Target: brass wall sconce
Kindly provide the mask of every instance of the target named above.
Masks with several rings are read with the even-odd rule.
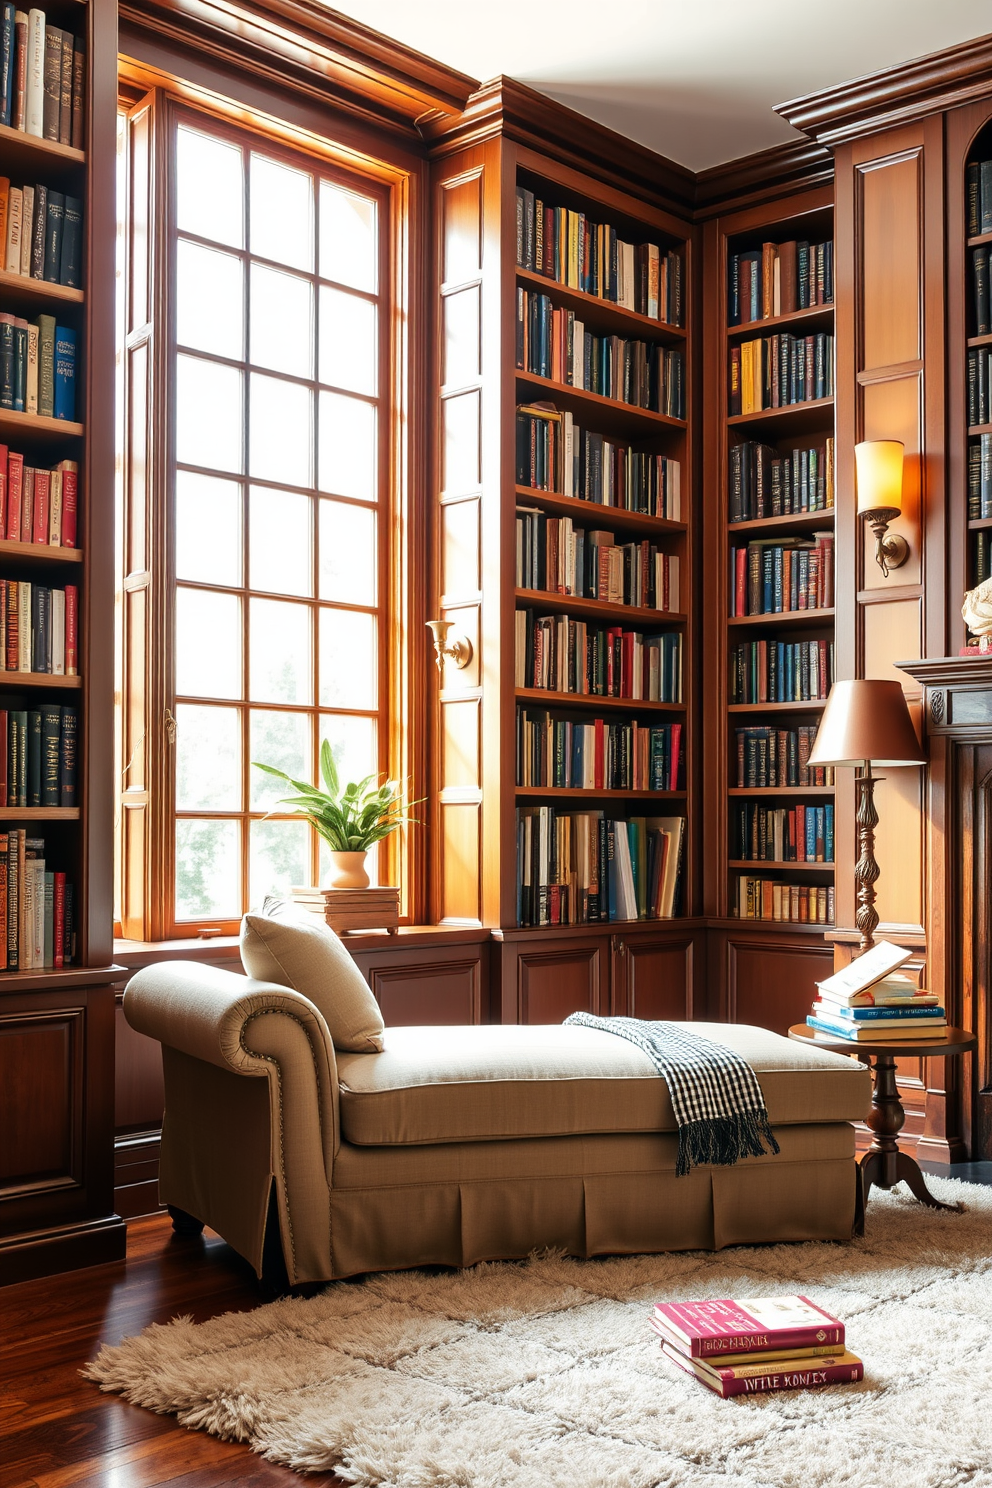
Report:
[[[430,620],[425,623],[432,633],[438,671],[442,671],[444,658],[448,657],[461,670],[472,660],[473,650],[471,640],[457,632],[452,634],[453,621],[445,620]]]
[[[875,535],[875,559],[886,578],[890,570],[902,566],[909,556],[909,547],[905,538],[898,534],[889,534],[887,530],[890,523],[902,514],[904,444],[895,440],[871,440],[855,445],[858,515],[866,520]]]

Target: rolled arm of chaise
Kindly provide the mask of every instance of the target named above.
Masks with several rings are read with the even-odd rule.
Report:
[[[145,968],[131,979],[124,995],[124,1014],[132,1028],[162,1043],[166,1085],[166,1102],[160,1184],[163,1202],[174,1203],[215,1228],[260,1270],[268,1191],[275,1179],[283,1250],[291,1280],[307,1280],[319,1254],[329,1249],[329,1190],[339,1138],[338,1083],[332,1042],[321,1014],[309,1000],[290,989],[193,962],[174,961]],[[262,1101],[232,1076],[267,1079],[267,1100]]]

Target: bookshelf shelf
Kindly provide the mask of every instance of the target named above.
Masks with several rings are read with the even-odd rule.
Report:
[[[0,809],[0,823],[11,821],[79,821],[81,811],[76,807],[9,807]]]
[[[834,874],[835,862],[744,859],[733,859],[728,861],[728,867],[738,870],[769,870],[793,872],[823,872]]]
[[[748,628],[774,626],[789,629],[796,627],[809,627],[833,623],[835,612],[832,607],[814,610],[799,610],[741,616],[732,616],[727,618],[727,626]]]
[[[729,787],[727,794],[732,797],[768,796],[773,797],[832,797],[835,792],[834,786],[779,786],[775,787],[759,786],[748,786],[744,787]]]
[[[517,368],[515,373],[518,384],[537,390],[541,396],[567,405],[571,403],[578,416],[585,417],[587,423],[592,419],[600,432],[624,434],[634,438],[648,434],[652,435],[668,430],[685,432],[687,421],[675,418],[536,375]]]
[[[797,435],[824,430],[825,418],[832,419],[834,399],[830,397],[761,410],[752,413],[727,416],[728,428],[759,429],[766,427],[777,432],[771,437],[778,438],[793,434]]]
[[[77,689],[82,687],[83,679],[78,675],[66,675],[46,673],[8,671],[0,669],[0,693],[18,690],[23,687],[34,688],[44,687],[56,689]]]
[[[980,531],[992,528],[992,517],[987,518],[978,518],[970,519],[967,524],[969,531]]]
[[[626,800],[638,802],[666,802],[685,801],[686,791],[618,790],[551,787],[518,787],[514,791],[519,800],[572,799],[588,801],[599,800]]]
[[[545,491],[518,484],[515,488],[518,505],[534,505],[547,512],[581,521],[595,527],[604,527],[652,538],[683,534],[687,529],[687,523],[674,521],[582,499]]]
[[[969,436],[979,436],[992,433],[992,422],[979,425],[972,425],[968,426],[967,432]]]
[[[603,601],[543,591],[519,589],[515,591],[518,608],[542,608],[551,612],[565,613],[606,623],[613,622],[630,627],[637,625],[661,629],[669,626],[685,624],[687,617],[684,612],[669,612],[634,606],[613,604]]]
[[[675,343],[684,341],[686,337],[685,329],[630,310],[611,301],[564,285],[541,274],[517,267],[516,272],[517,281],[529,289],[546,293],[564,306],[575,311],[590,328],[615,330],[629,335],[631,339],[649,337],[654,340]]]
[[[85,298],[83,290],[66,286],[56,283],[6,271],[0,271],[0,291],[5,304],[21,302],[29,302],[33,307],[40,301],[56,300],[74,304],[82,304]]]
[[[0,558],[13,558],[31,563],[64,563],[76,565],[83,563],[83,552],[79,549],[60,547],[47,544],[39,544],[2,539],[0,543]]]
[[[0,412],[0,433],[7,434],[14,438],[33,437],[52,435],[61,438],[82,438],[86,431],[81,423],[33,414],[28,414],[3,408]]]
[[[733,339],[740,336],[749,337],[788,328],[794,325],[805,333],[815,330],[830,329],[833,323],[834,305],[819,305],[786,314],[727,326],[727,339]]]
[[[825,706],[825,699],[818,700],[804,700],[784,702],[764,702],[727,705],[728,714],[789,713],[811,711],[822,711]]]
[[[34,136],[8,126],[0,125],[0,144],[5,164],[13,171],[51,170],[53,166],[83,166],[87,160],[84,151]]]
[[[992,233],[985,233],[972,236],[967,238],[966,243],[967,247],[970,248],[992,244]]]
[[[556,708],[573,707],[595,711],[602,709],[627,713],[640,712],[664,713],[680,715],[686,713],[685,703],[672,703],[619,697],[551,691],[532,688],[515,688],[515,698],[519,701]]]
[[[728,533],[731,539],[737,534],[752,532],[769,532],[811,531],[834,525],[835,508],[829,507],[821,510],[728,523]]]
[[[984,346],[992,346],[992,334],[984,334],[971,337],[967,339],[966,344],[968,349],[978,348]]]

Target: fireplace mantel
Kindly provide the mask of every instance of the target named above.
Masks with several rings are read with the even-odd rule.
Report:
[[[954,1129],[958,1119],[971,1158],[992,1158],[992,655],[976,654],[901,662],[897,665],[925,688],[924,720],[929,744],[928,799],[928,945],[932,948],[931,984],[942,993],[950,1020],[976,1032],[980,1043],[975,1058],[967,1057],[965,1077],[956,1090],[952,1079],[946,1092],[944,1140]],[[948,1141],[948,1153],[954,1157],[954,1142]],[[925,1137],[918,1155],[927,1150]]]

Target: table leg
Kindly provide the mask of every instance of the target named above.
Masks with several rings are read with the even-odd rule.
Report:
[[[865,1205],[872,1185],[888,1190],[900,1181],[905,1181],[915,1197],[930,1207],[960,1212],[963,1206],[945,1204],[937,1200],[927,1189],[923,1172],[913,1158],[899,1149],[897,1137],[904,1123],[905,1115],[897,1088],[895,1055],[879,1054],[875,1056],[872,1109],[866,1121],[873,1133],[873,1143],[860,1163]]]

